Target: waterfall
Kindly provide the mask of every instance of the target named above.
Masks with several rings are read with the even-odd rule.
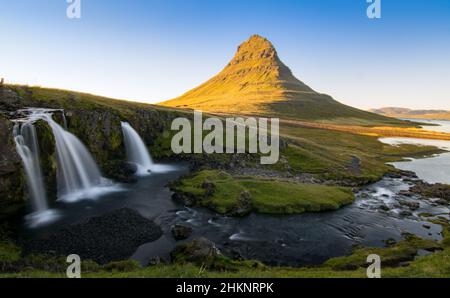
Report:
[[[14,127],[14,138],[17,151],[22,160],[26,174],[26,180],[30,194],[30,198],[33,210],[35,213],[46,211],[48,208],[43,179],[39,162],[39,150],[36,132],[34,125],[30,122],[26,122],[22,124],[17,123]]]
[[[13,133],[16,149],[22,161],[24,167],[27,185],[28,187],[32,211],[26,218],[30,227],[35,227],[41,224],[50,222],[59,217],[58,213],[48,208],[47,198],[45,190],[43,177],[40,165],[39,149],[39,145],[34,122],[36,120],[33,116],[28,119],[24,119],[15,123]]]
[[[82,199],[95,198],[106,192],[120,190],[108,180],[102,177],[97,165],[88,150],[76,136],[69,132],[51,118],[54,112],[63,112],[62,110],[42,109],[27,109],[18,111],[26,116],[16,121],[16,138],[17,150],[23,161],[29,186],[29,190],[32,197],[32,207],[38,211],[46,210],[48,208],[42,179],[42,175],[39,163],[39,154],[36,133],[33,123],[38,120],[46,121],[50,127],[53,133],[55,141],[57,160],[57,196],[58,200],[69,202],[73,202]],[[65,126],[66,124],[65,117],[63,113],[63,120]],[[23,123],[19,129],[19,123]]]
[[[155,164],[152,159],[142,139],[139,135],[128,122],[121,122],[122,131],[123,131],[125,147],[127,155],[128,162],[133,163],[137,166],[138,169],[136,174],[139,176],[143,176],[148,175],[152,173],[164,173],[169,172],[174,170],[174,167],[169,165],[159,164]]]
[[[41,116],[47,121],[52,130],[55,140],[58,165],[58,198],[67,201],[73,201],[79,198],[88,197],[94,194],[96,187],[105,183],[106,181],[101,175],[98,167],[87,149],[77,137],[71,133],[67,131],[56,122],[52,118],[51,114],[46,113]]]
[[[124,141],[127,155],[128,161],[137,165],[138,169],[137,174],[140,175],[146,175],[150,173],[154,165],[149,153],[143,141],[137,132],[133,129],[129,123],[125,122],[121,122],[121,125],[124,137]]]

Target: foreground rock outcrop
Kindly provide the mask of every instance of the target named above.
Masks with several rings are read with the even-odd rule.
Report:
[[[200,264],[213,260],[215,257],[222,256],[219,250],[213,242],[205,238],[202,237],[195,239],[191,242],[178,245],[171,253],[171,258],[173,262],[177,263],[190,262]]]
[[[0,191],[0,210],[4,210],[0,214],[4,214],[13,213],[12,211],[23,206],[23,187],[25,183],[22,173],[21,161],[15,149],[12,133],[13,125],[6,117],[0,114]]]

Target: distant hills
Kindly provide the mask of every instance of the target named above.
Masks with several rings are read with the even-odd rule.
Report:
[[[376,109],[371,109],[370,112],[371,112],[386,116],[400,118],[409,118],[430,119],[445,119],[450,120],[450,111],[444,110],[415,110],[406,108],[392,107],[386,107],[382,108]]]
[[[221,72],[203,84],[174,99],[160,103],[160,105],[171,107],[194,109],[210,112],[232,114],[266,115],[275,117],[304,120],[339,123],[368,124],[400,124],[401,121],[364,111],[342,104],[335,100],[329,95],[318,93],[294,76],[291,71],[279,58],[276,50],[270,41],[258,35],[253,35],[239,46],[236,55]]]

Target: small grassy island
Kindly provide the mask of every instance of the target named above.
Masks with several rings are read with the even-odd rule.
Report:
[[[350,188],[291,182],[279,179],[268,179],[246,176],[233,176],[223,171],[211,170],[203,170],[187,178],[183,179],[178,183],[173,183],[172,188],[176,193],[176,197],[184,199],[198,205],[208,207],[221,214],[236,214],[244,215],[252,211],[271,214],[287,214],[335,210],[342,206],[353,202],[354,195]]]

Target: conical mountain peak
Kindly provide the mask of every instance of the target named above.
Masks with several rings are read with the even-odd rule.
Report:
[[[161,103],[161,105],[172,107],[196,109],[209,112],[236,114],[251,114],[277,116],[286,118],[305,119],[324,119],[345,117],[366,118],[374,118],[373,114],[343,105],[324,94],[317,93],[294,76],[289,68],[281,61],[275,48],[271,42],[265,38],[258,35],[252,35],[249,39],[240,44],[233,58],[220,73],[201,85],[174,99]]]
[[[264,38],[258,35],[253,35],[246,41],[241,44],[238,48],[237,52],[234,57],[230,63],[231,65],[240,63],[252,60],[260,60],[262,59],[273,60],[277,59],[277,53],[274,47],[271,42]]]

